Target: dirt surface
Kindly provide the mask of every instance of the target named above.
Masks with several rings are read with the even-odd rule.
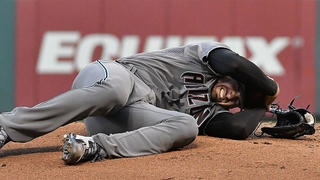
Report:
[[[209,137],[200,136],[190,145],[181,150],[155,155],[141,157],[114,159],[91,163],[87,162],[74,166],[65,165],[60,158],[61,140],[64,133],[73,132],[86,135],[83,123],[77,122],[61,128],[47,135],[28,143],[8,143],[5,147],[0,150],[0,179],[108,179],[157,179],[162,180],[185,179],[305,179],[320,179],[320,155],[319,144],[320,140],[319,125],[316,126],[317,131],[315,135],[302,137],[296,140],[278,139],[265,136],[261,138],[252,138],[240,141]]]

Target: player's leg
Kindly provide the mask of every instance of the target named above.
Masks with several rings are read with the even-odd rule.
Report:
[[[108,119],[106,116],[90,116],[85,118],[84,121],[86,126],[87,132],[91,135],[97,134],[97,132],[101,132],[112,133],[112,134],[122,132],[128,131],[128,123],[126,118],[113,118],[112,115],[108,115]],[[103,67],[105,63],[104,61],[92,63],[88,65],[78,74],[73,83],[72,89],[77,89],[91,86],[102,79],[104,79],[106,75],[105,70]],[[151,89],[137,77],[132,74],[132,76],[134,79],[134,85],[133,90],[128,101],[129,105],[130,103],[142,100],[150,102],[152,101],[154,95]],[[115,114],[122,114],[122,111]]]
[[[28,107],[18,107],[9,112],[0,114],[0,125],[14,142],[26,142],[52,131],[59,127],[74,121],[81,120],[88,116],[92,116],[105,115],[119,110],[126,104],[132,91],[134,82],[133,83],[132,75],[125,68],[118,64],[111,61],[110,63],[106,63],[107,73],[107,77],[92,86],[78,89],[71,90],[54,98],[30,108]]]
[[[198,127],[195,119],[191,116],[187,114],[179,112],[162,109],[147,103],[142,102],[133,104],[125,108],[119,113],[113,116],[113,118],[120,119],[128,119],[127,128],[128,132],[120,133],[109,135],[103,133],[99,133],[92,138],[107,151],[108,156],[113,157],[129,157],[147,155],[165,152],[174,148],[180,148],[192,142],[196,137],[198,133]]]
[[[192,142],[196,137],[198,133],[198,127],[195,119],[190,115],[174,111],[171,111],[159,108],[147,103],[139,102],[127,106],[114,115],[106,117],[107,120],[115,122],[118,126],[123,128],[121,133],[117,133],[104,124],[103,122],[95,118],[96,122],[91,121],[97,128],[99,123],[100,127],[92,130],[89,128],[90,134],[98,133],[98,134],[92,136],[91,140],[93,144],[96,143],[103,150],[102,154],[107,158],[118,157],[131,157],[155,154],[165,152],[171,149],[180,148]],[[77,136],[73,137],[69,135],[66,139],[66,142],[64,148],[64,160],[68,163],[75,163],[82,158],[79,156],[70,156],[78,153],[80,151],[72,151],[71,147],[80,145],[74,140]],[[90,122],[88,120],[88,125],[90,126]],[[106,131],[103,133],[99,133],[99,132]],[[71,157],[75,159],[70,160]]]
[[[99,61],[87,65],[83,70],[80,71],[74,80],[72,85],[72,89],[77,89],[87,87],[89,87],[93,85],[106,77],[106,72],[103,66],[105,66]],[[88,127],[91,131],[95,131],[100,129],[102,124],[110,129],[114,130],[118,130],[123,129],[118,124],[111,121],[110,121],[103,116],[92,116],[84,118],[84,120],[88,133]],[[88,126],[88,122],[91,122],[89,128]]]

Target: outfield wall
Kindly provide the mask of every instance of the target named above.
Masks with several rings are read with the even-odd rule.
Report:
[[[286,105],[292,97],[299,95],[301,96],[297,101],[297,106],[305,106],[311,103],[311,109],[316,111],[316,65],[316,51],[317,0],[267,0],[263,1],[245,0],[204,0],[200,2],[196,0],[141,0],[137,1],[131,0],[34,0],[17,0],[15,6],[12,11],[15,18],[15,31],[2,31],[1,35],[14,32],[15,54],[11,58],[8,68],[1,67],[9,72],[13,61],[15,65],[13,73],[8,73],[10,78],[15,77],[15,84],[7,84],[15,93],[12,97],[1,94],[2,98],[9,97],[8,105],[22,105],[31,106],[55,96],[69,89],[73,79],[80,69],[93,60],[100,59],[113,59],[143,51],[148,51],[202,41],[219,41],[227,44],[235,51],[251,60],[269,75],[279,82],[281,89],[279,99],[281,105]],[[1,109],[9,108],[4,104],[0,104]]]
[[[15,2],[11,0],[0,0],[0,112],[10,110],[15,104],[15,45]]]

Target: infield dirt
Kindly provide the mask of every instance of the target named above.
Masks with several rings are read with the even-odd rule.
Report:
[[[87,162],[74,166],[65,165],[60,159],[61,153],[62,138],[65,133],[73,132],[86,135],[84,124],[80,122],[76,122],[61,128],[51,133],[27,143],[8,143],[5,147],[0,150],[0,179],[101,179],[154,179],[165,180],[188,179],[301,179],[320,179],[320,141],[319,124],[316,125],[316,134],[311,136],[305,136],[295,140],[281,139],[271,138],[267,136],[250,138],[246,140],[233,140],[218,138],[200,136],[190,145],[180,150],[156,155],[132,158],[111,159],[93,163]]]

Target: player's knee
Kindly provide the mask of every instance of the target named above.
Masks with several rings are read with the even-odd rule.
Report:
[[[187,122],[186,127],[188,128],[187,132],[188,130],[188,134],[190,137],[195,139],[198,134],[198,127],[197,122],[194,118],[194,117],[188,115],[187,121],[185,122]]]
[[[184,116],[179,119],[179,128],[177,132],[180,135],[178,135],[175,143],[175,147],[182,147],[189,144],[195,140],[198,134],[198,127],[196,121],[192,116],[188,115]]]

